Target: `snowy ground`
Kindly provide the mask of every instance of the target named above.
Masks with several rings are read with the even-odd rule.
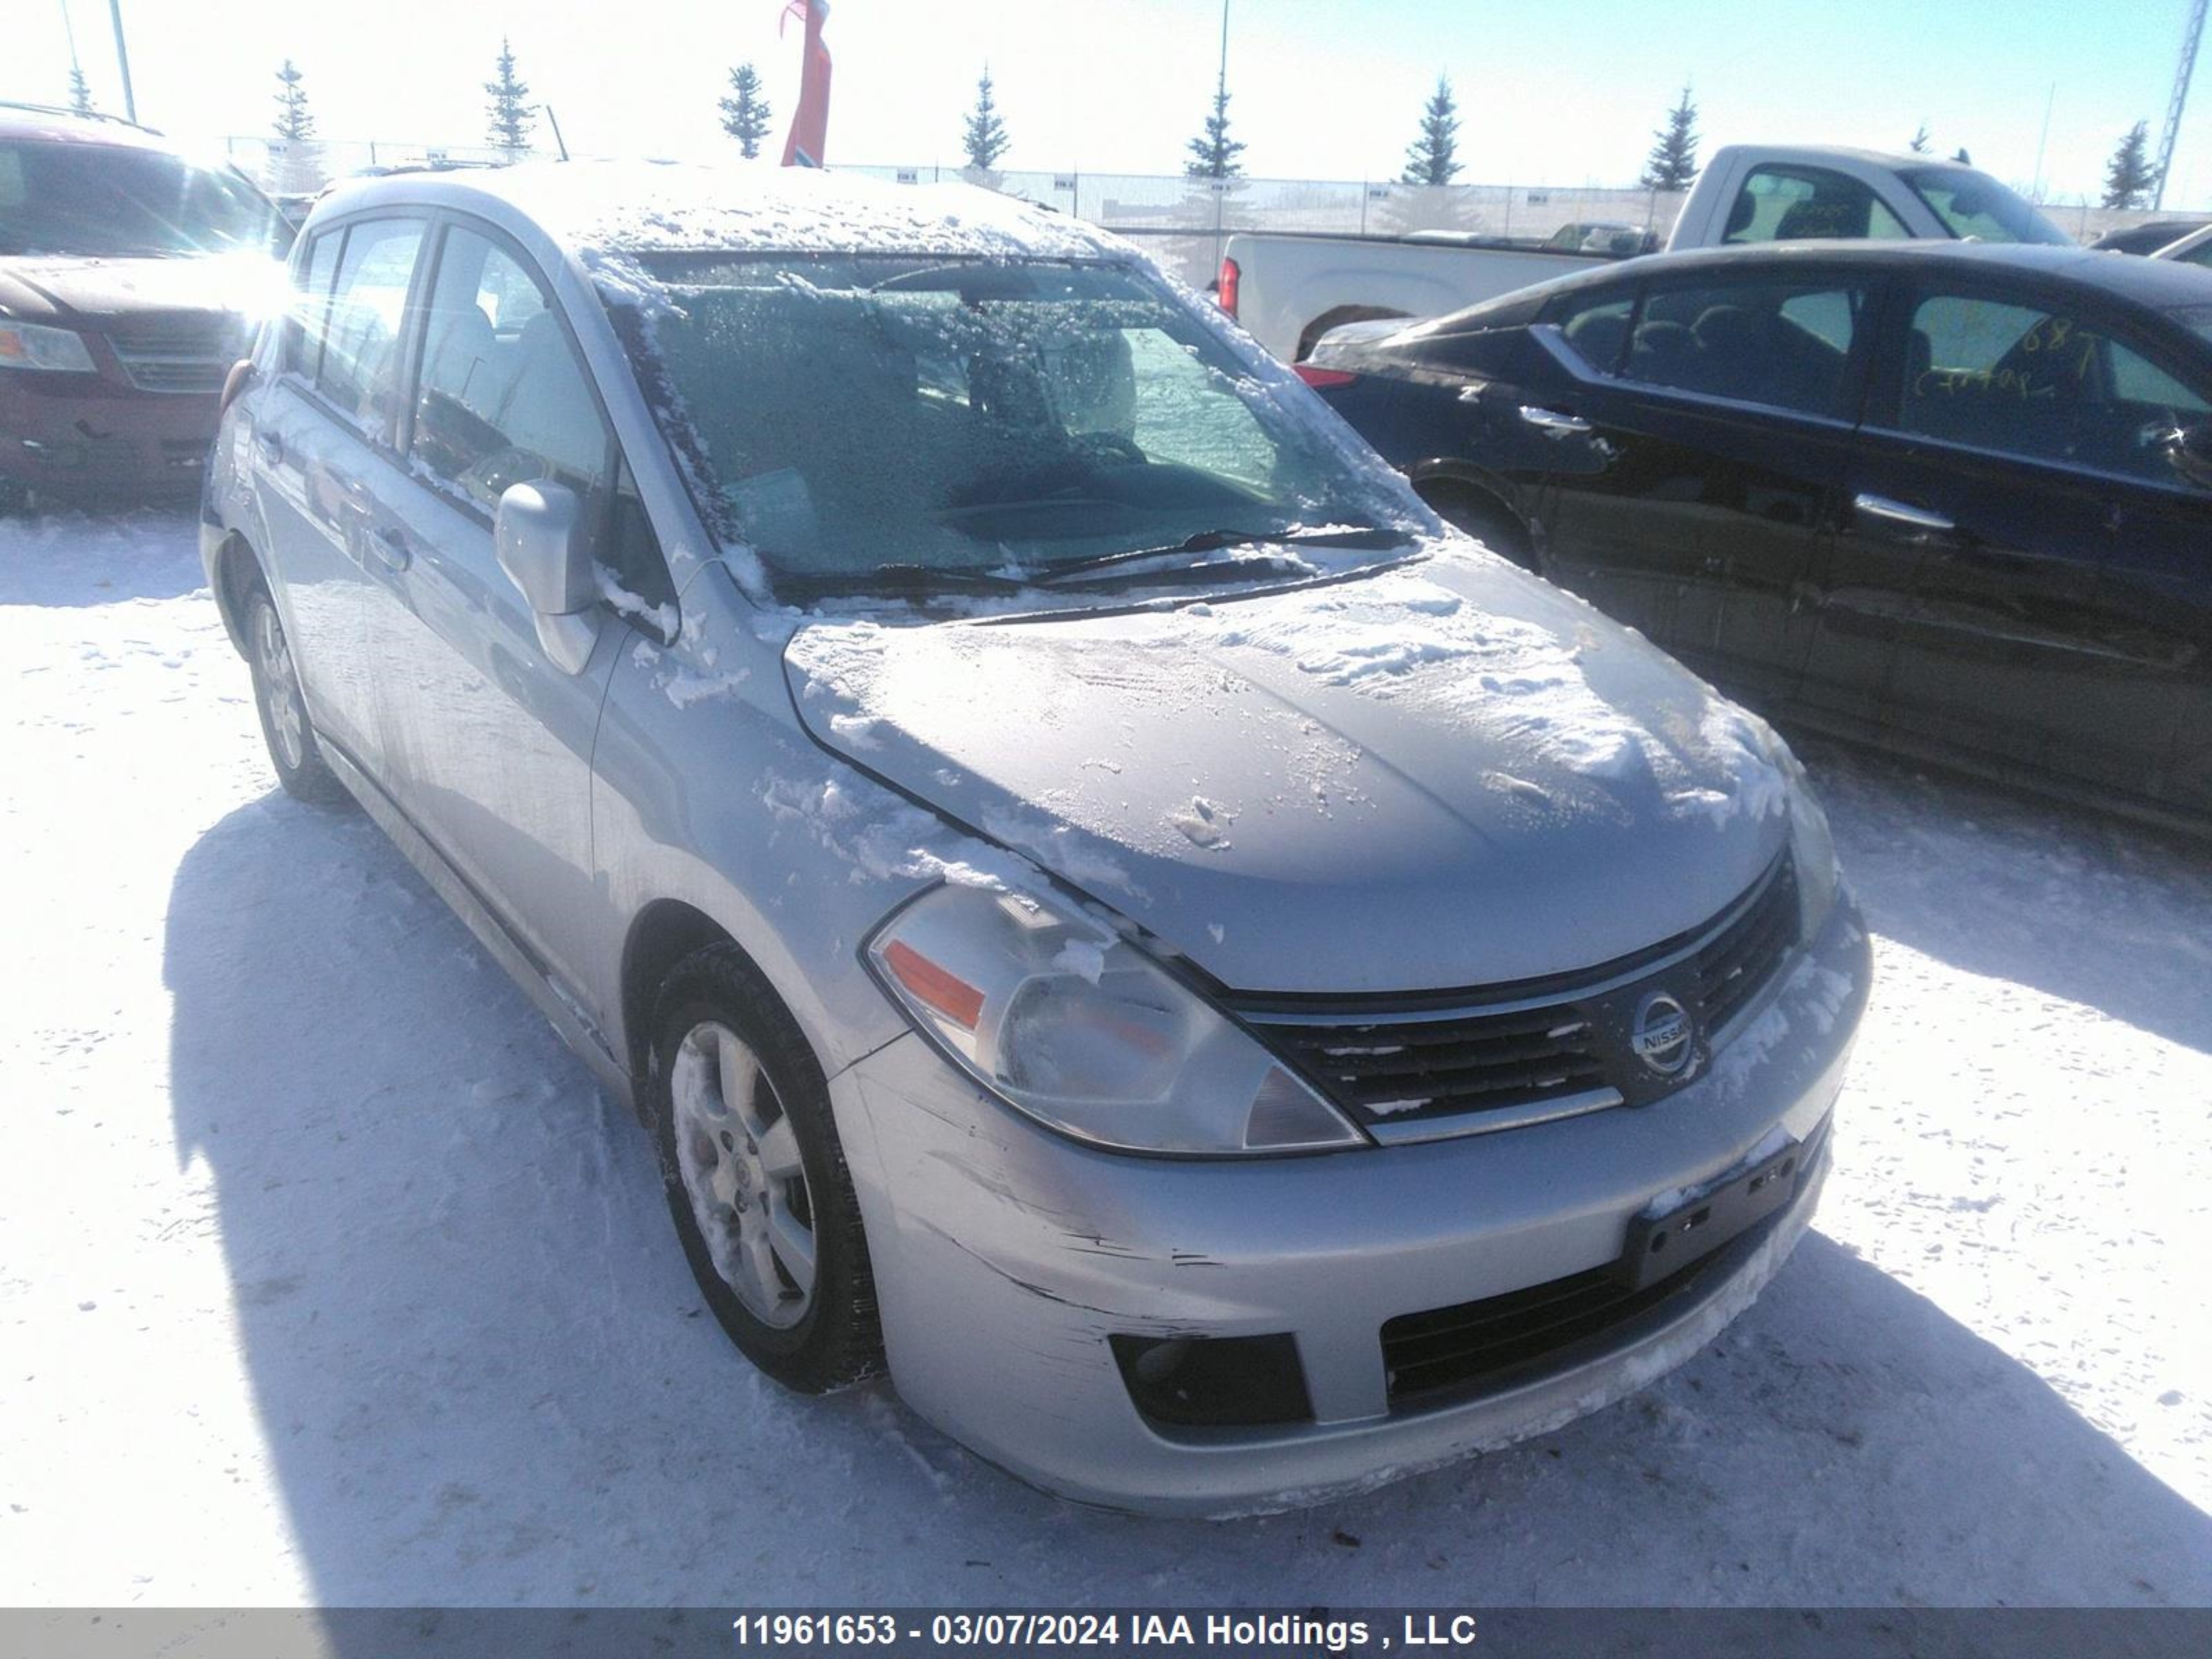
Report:
[[[1133,1521],[1074,1510],[1018,1486],[932,1433],[882,1389],[803,1402],[759,1382],[701,1313],[663,1210],[646,1142],[375,830],[275,793],[236,659],[201,586],[187,515],[0,523],[0,647],[19,678],[0,729],[0,907],[11,945],[0,981],[0,1603],[1213,1602],[2212,1603],[2212,854],[1816,745],[1808,752],[1877,940],[1879,982],[1840,1119],[1839,1164],[1817,1229],[1758,1306],[1719,1342],[1648,1394],[1540,1442],[1309,1514],[1223,1525]]]

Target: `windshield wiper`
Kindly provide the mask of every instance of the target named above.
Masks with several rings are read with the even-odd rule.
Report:
[[[1231,572],[1247,563],[1274,562],[1306,570],[1303,562],[1287,557],[1277,560],[1218,561],[1160,572],[1121,571],[1122,568],[1187,554],[1212,552],[1233,547],[1277,544],[1383,550],[1406,544],[1403,533],[1378,525],[1273,532],[1212,529],[1199,532],[1174,544],[1099,555],[1056,565],[1032,580],[1037,586],[1059,586],[1105,571],[1132,576]]]
[[[815,574],[786,574],[776,578],[776,586],[795,594],[815,597],[849,593],[877,593],[897,596],[915,596],[952,591],[1018,592],[1032,585],[1021,579],[987,570],[897,562],[848,573]]]

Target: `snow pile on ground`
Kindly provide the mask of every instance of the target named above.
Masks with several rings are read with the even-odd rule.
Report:
[[[1814,1232],[1738,1324],[1644,1393],[1530,1443],[1306,1513],[1224,1525],[1135,1521],[1073,1509],[1017,1486],[914,1420],[884,1387],[797,1400],[751,1373],[704,1314],[675,1246],[648,1144],[374,829],[274,793],[240,664],[201,588],[189,514],[0,523],[0,644],[17,678],[0,731],[0,895],[15,946],[0,1009],[0,1597],[14,1604],[778,1603],[2160,1604],[2212,1601],[2212,1321],[2203,1317],[2212,1161],[2212,866],[2199,848],[1814,745],[1807,752],[1876,939],[1878,984],[1836,1129],[1837,1164]]]

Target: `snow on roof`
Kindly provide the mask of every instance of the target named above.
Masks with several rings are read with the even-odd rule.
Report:
[[[684,251],[816,251],[1044,258],[1095,257],[1127,251],[1124,244],[1087,224],[982,188],[963,184],[896,185],[831,170],[777,167],[757,163],[720,166],[627,161],[537,162],[438,179],[433,193],[493,197],[511,204],[573,249],[624,253]]]

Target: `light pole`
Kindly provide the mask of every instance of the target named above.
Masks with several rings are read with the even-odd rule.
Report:
[[[127,118],[136,124],[136,110],[119,0],[110,0],[111,16]]]

